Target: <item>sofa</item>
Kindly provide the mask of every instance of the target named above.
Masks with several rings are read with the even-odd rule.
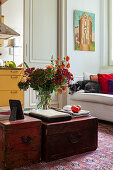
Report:
[[[68,105],[78,105],[78,104],[82,106],[82,109],[87,110],[89,110],[91,113],[91,115],[97,117],[98,119],[108,121],[113,122],[113,95],[106,94],[90,93],[77,92],[72,95],[68,95]]]
[[[96,117],[101,120],[110,121],[108,122],[113,122],[113,95],[108,94],[96,93],[85,93],[83,92],[85,91],[81,90],[77,92],[75,92],[75,93],[71,95],[72,94],[68,94],[67,104],[70,105],[81,105],[83,110],[89,110],[91,113],[91,115]],[[79,79],[78,77],[77,82]]]

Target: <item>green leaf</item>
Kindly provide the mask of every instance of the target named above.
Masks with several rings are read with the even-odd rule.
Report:
[[[25,67],[28,68],[30,67],[28,65],[25,61],[24,63]]]

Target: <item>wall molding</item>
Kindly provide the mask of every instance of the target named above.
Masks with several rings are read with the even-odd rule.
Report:
[[[61,59],[62,58],[67,56],[67,0],[58,0],[58,55]]]
[[[45,59],[47,60],[43,59],[44,57],[44,56],[40,58],[39,58],[39,54],[37,54],[38,56],[35,60],[34,58],[33,47],[34,46],[33,41],[34,43],[33,38],[33,25],[34,27],[33,18],[33,6],[34,0],[29,0],[30,5],[28,6],[30,6],[29,9],[30,16],[29,17],[29,24],[30,22],[29,26],[29,30],[30,28],[29,33],[29,38],[30,36],[29,41],[30,46],[29,51],[29,62],[33,63],[36,62],[34,63],[45,64],[50,64],[50,60],[48,59],[49,60]],[[58,38],[57,41],[58,43]],[[58,23],[57,24],[58,26]]]
[[[31,0],[29,1],[30,5],[29,12],[30,13],[29,20],[29,24],[30,22],[29,27],[29,38],[30,36],[29,41],[30,46],[29,51],[29,62],[34,63],[35,62],[36,63],[49,64],[49,60],[43,60],[36,58],[38,59],[33,59],[34,54],[33,53],[33,2],[35,1]]]
[[[100,24],[101,28],[99,29],[101,29],[100,34],[101,39],[100,44],[101,49],[100,53],[101,59],[100,66],[102,71],[102,68],[107,67],[109,65],[108,61],[109,51],[108,53],[109,49],[108,51],[109,47],[109,40],[108,36],[109,38],[108,34],[109,28],[107,27],[108,25],[108,0],[100,0],[101,5],[100,12],[100,19],[101,23]]]
[[[58,56],[61,58],[63,58],[67,56],[67,0],[58,0]],[[63,108],[63,106],[67,104],[67,93],[64,94],[64,93],[60,95],[58,95],[59,107],[59,108]]]

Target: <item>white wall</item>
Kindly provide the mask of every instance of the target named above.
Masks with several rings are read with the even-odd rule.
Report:
[[[15,61],[17,65],[18,65],[23,62],[23,0],[8,0],[7,2],[2,5],[2,15],[4,15],[4,22],[5,24],[13,29],[19,33],[20,33],[21,36],[17,38],[19,42],[20,48],[15,48]],[[0,52],[2,52],[2,56],[0,58],[6,61],[14,59],[13,58],[13,57],[9,52],[9,48],[5,47],[0,47]],[[7,41],[5,39],[5,46],[7,45]]]
[[[67,0],[67,55],[71,56],[70,57],[70,62],[71,66],[70,70],[74,75],[75,76],[81,75],[84,73],[82,72],[98,73],[100,70],[100,0]],[[75,51],[74,48],[73,23],[73,14],[74,10],[79,10],[87,12],[95,13],[95,52],[89,51]]]

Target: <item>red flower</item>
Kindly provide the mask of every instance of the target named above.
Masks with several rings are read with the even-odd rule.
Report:
[[[34,69],[35,71],[35,67],[31,67],[33,68],[27,68],[25,72],[29,73],[29,74],[33,72]]]

